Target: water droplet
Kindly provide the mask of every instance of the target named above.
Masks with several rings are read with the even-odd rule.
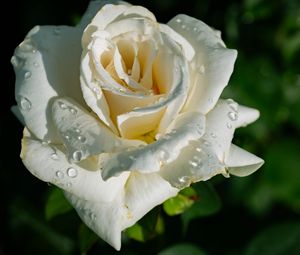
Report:
[[[190,160],[189,162],[189,166],[190,165],[194,168],[198,167],[198,163],[196,161]]]
[[[30,38],[26,38],[23,42],[19,44],[19,48],[23,51],[29,52],[36,53],[36,48],[34,44],[31,40]]]
[[[50,155],[51,159],[56,160],[60,159],[59,158],[56,152],[54,152]]]
[[[39,65],[36,61],[35,63],[34,61],[33,66],[37,68],[38,66],[39,68]]]
[[[75,151],[72,156],[73,160],[77,162],[81,161],[83,154],[82,156],[82,151]]]
[[[86,141],[86,137],[81,135],[80,134],[77,138],[80,142],[84,143]]]
[[[21,109],[27,111],[29,111],[30,110],[32,105],[31,106],[31,102],[25,97],[20,96],[20,101],[19,101]]]
[[[227,102],[230,108],[235,112],[237,112],[238,108],[238,104],[233,100],[231,99],[227,99]]]
[[[190,177],[188,176],[183,176],[179,178],[178,181],[182,184],[188,184],[186,183],[190,182]]]
[[[199,30],[197,29],[199,28],[195,27],[194,26],[193,31],[197,32]]]
[[[67,175],[72,178],[75,178],[77,175],[77,170],[71,167],[67,169]]]
[[[228,115],[229,119],[233,121],[236,121],[238,117],[237,113],[235,112],[229,112]]]
[[[56,34],[57,36],[60,35],[61,31],[62,30],[58,27],[55,27],[53,31],[55,36]]]
[[[12,65],[16,68],[19,68],[23,66],[24,62],[24,60],[17,56],[13,56],[11,59],[11,61]]]
[[[77,114],[77,110],[71,107],[70,106],[69,110],[73,115]]]
[[[199,70],[200,74],[204,74],[205,72],[205,66],[203,65],[202,64],[199,68]]]
[[[228,129],[231,129],[232,128],[232,124],[231,123],[227,123],[226,125]]]
[[[198,152],[202,152],[202,149],[199,147],[197,147],[196,150]]]
[[[164,161],[168,159],[169,158],[169,154],[166,150],[162,149],[159,153],[159,158]]]
[[[208,147],[209,146],[212,144],[208,141],[204,141],[204,145]]]
[[[73,185],[71,183],[67,183],[66,185],[67,187],[71,187]]]
[[[68,109],[67,108],[66,104],[62,102],[58,102],[60,108],[64,110],[64,109]]]
[[[56,176],[59,178],[63,178],[64,176],[64,174],[60,171],[56,171]]]
[[[25,71],[24,77],[25,79],[29,79],[31,76],[31,72],[27,71],[26,73]]]
[[[181,23],[181,19],[177,18],[176,21],[177,23]]]
[[[91,220],[95,220],[96,219],[96,215],[92,212],[90,212],[89,216]]]
[[[70,136],[68,135],[64,135],[64,138],[67,140],[71,139],[70,138]]]
[[[212,133],[210,133],[210,135],[212,138],[216,138],[217,137],[216,134]]]
[[[79,128],[75,128],[74,130],[76,133],[80,133],[81,132]]]
[[[183,28],[181,29],[185,29],[186,27],[187,26],[183,24],[181,27]]]

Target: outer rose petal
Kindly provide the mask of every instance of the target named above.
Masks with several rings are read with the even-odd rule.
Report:
[[[66,193],[66,196],[69,201],[74,207],[81,218],[89,227],[103,239],[115,248],[115,249],[120,250],[121,246],[121,231],[132,225],[136,222],[155,206],[160,204],[169,198],[175,196],[179,190],[175,188],[171,187],[171,185],[157,174],[146,174],[132,173],[129,178],[124,189],[116,197],[114,201],[107,203],[103,203],[81,199],[71,194]]]
[[[115,199],[116,196],[125,184],[129,174],[125,173],[117,178],[112,178],[108,181],[102,181],[101,172],[96,168],[97,166],[96,158],[83,161],[79,164],[75,164],[69,163],[64,151],[55,145],[45,144],[40,141],[30,138],[24,132],[24,137],[22,141],[22,148],[21,157],[26,168],[34,175],[45,182],[49,182],[85,200],[101,202],[109,202]]]
[[[84,105],[78,77],[79,77],[80,53],[81,55],[80,40],[81,34],[79,29],[65,26],[42,26],[44,27],[35,26],[28,34],[24,40],[15,51],[15,55],[12,59],[15,68],[16,78],[15,96],[20,110],[24,118],[26,125],[35,136],[40,139],[49,139],[53,141],[57,141],[57,136],[50,120],[51,107],[49,107],[49,103],[53,97],[68,95]]]
[[[235,129],[241,126],[244,126],[256,120],[259,116],[259,112],[255,109],[250,108],[238,105],[237,103],[230,99],[226,100],[219,100],[217,104],[214,109],[210,111],[207,115],[207,119],[206,132],[203,138],[211,147],[221,161],[224,162],[228,155]]]
[[[214,107],[222,91],[227,84],[231,75],[237,54],[237,50],[227,49],[218,34],[211,28],[204,23],[194,18],[184,15],[178,15],[168,22],[168,25],[185,38],[193,47],[196,53],[192,64],[194,67],[194,72],[198,74],[194,78],[194,84],[192,89],[189,94],[190,95],[185,106],[185,110],[191,110],[189,109],[197,110],[205,114]]]
[[[233,144],[231,144],[229,154],[225,162],[228,172],[234,175],[242,177],[245,176],[252,174],[254,172],[264,164],[264,161],[260,158],[244,150]]]

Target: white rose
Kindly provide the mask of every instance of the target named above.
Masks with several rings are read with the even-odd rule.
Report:
[[[44,181],[52,183],[64,190],[66,196],[84,222],[102,238],[119,251],[121,244],[121,231],[132,225],[155,206],[176,195],[178,191],[194,182],[206,180],[217,174],[244,176],[253,172],[263,164],[263,160],[230,143],[235,129],[255,121],[259,115],[259,111],[239,105],[232,100],[219,100],[220,94],[229,81],[237,54],[235,50],[227,49],[219,33],[200,21],[185,15],[178,15],[166,25],[158,23],[153,14],[144,8],[123,3],[114,5],[96,1],[91,3],[81,22],[77,27],[59,26],[37,26],[30,31],[23,42],[18,46],[12,59],[16,75],[16,98],[18,106],[13,107],[13,111],[25,125],[21,156],[24,163],[31,173]]]

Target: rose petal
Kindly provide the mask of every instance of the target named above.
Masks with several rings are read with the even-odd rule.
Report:
[[[163,167],[159,173],[166,180],[173,186],[179,189],[182,189],[191,185],[191,183],[201,181],[205,181],[218,174],[226,174],[225,167],[223,163],[219,160],[212,147],[208,144],[202,139],[196,141],[191,141],[182,151],[177,159],[169,164],[167,164]]]
[[[203,137],[206,142],[210,144],[216,154],[223,163],[228,155],[235,129],[241,126],[244,126],[256,120],[260,113],[255,109],[250,108],[238,105],[236,102],[231,99],[225,100],[219,100],[217,104],[214,109],[210,111],[207,115],[207,120],[206,129],[207,131]]]
[[[104,240],[114,247],[116,250],[120,250],[121,246],[121,231],[127,228],[135,223],[148,212],[157,205],[162,203],[167,199],[176,195],[179,189],[174,188],[166,181],[157,174],[146,174],[132,173],[129,178],[123,191],[119,193],[115,200],[109,203],[97,203],[80,199],[73,195],[67,193],[66,196],[69,201],[74,207],[81,218],[88,226]]]
[[[182,148],[186,147],[189,143],[191,141],[199,139],[204,133],[205,127],[205,118],[202,114],[195,112],[190,112],[179,115],[174,124],[170,126],[169,133],[157,141],[142,148],[132,150],[118,153],[103,155],[102,162],[102,173],[103,179],[107,179],[113,176],[115,176],[124,171],[137,171],[145,173],[156,172],[160,170],[163,164],[168,164],[176,159],[180,153]]]
[[[85,200],[103,202],[110,202],[115,198],[119,191],[125,184],[128,177],[128,173],[123,174],[117,178],[112,178],[108,181],[103,181],[99,170],[95,170],[95,165],[98,165],[92,161],[97,159],[90,159],[80,164],[73,164],[68,162],[64,151],[59,147],[52,144],[46,144],[28,137],[24,136],[22,142],[22,148],[21,157],[25,166],[33,175],[42,180],[53,184]]]
[[[186,110],[191,109],[200,111],[205,114],[214,107],[222,91],[227,84],[231,75],[237,54],[237,50],[227,49],[218,34],[212,29],[204,23],[186,15],[178,15],[168,22],[168,25],[185,38],[191,44],[195,51],[195,57],[193,61],[194,71],[199,74],[193,82],[195,83],[185,106]]]
[[[121,139],[112,132],[104,125],[100,122],[73,100],[65,98],[58,98],[53,103],[52,109],[53,113],[53,121],[63,142],[66,147],[69,154],[69,159],[72,161],[80,161],[90,156],[97,155],[104,152],[121,151],[129,147],[136,147],[145,143],[141,141]]]
[[[106,100],[101,88],[99,87],[98,82],[94,80],[94,75],[92,71],[93,69],[93,64],[91,64],[91,60],[90,56],[87,52],[82,59],[80,70],[81,70],[80,78],[82,93],[86,103],[98,116],[113,132],[118,133],[116,128],[110,117],[110,111]]]
[[[143,7],[139,6],[132,6],[129,4],[124,2],[120,2],[123,4],[116,5],[108,4],[102,7],[103,8],[99,11],[97,13],[85,30],[82,39],[82,45],[84,49],[89,43],[92,35],[96,30],[105,30],[106,26],[116,20],[120,17],[122,18],[126,18],[126,16],[130,16],[132,18],[136,17],[140,17],[147,18],[153,21],[156,21],[155,17],[150,11]]]
[[[228,172],[234,175],[242,177],[252,174],[254,172],[264,164],[264,161],[260,158],[252,154],[233,144],[231,144],[229,154],[225,161],[225,163],[227,167]]]
[[[241,105],[239,105],[238,110],[238,117],[236,125],[237,129],[239,127],[244,127],[254,122],[258,119],[260,114],[258,110],[248,107]]]
[[[80,63],[80,33],[79,29],[65,26],[42,26],[44,27],[35,26],[28,34],[24,40],[15,51],[15,56],[11,59],[15,69],[16,77],[15,95],[20,110],[24,118],[26,125],[33,134],[40,139],[50,139],[57,142],[57,137],[52,125],[49,121],[50,113],[49,103],[53,97],[67,95],[75,99],[80,103],[84,103],[79,83],[79,72],[78,67]]]

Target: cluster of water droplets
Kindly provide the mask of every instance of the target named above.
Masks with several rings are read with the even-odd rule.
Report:
[[[192,141],[190,143],[190,149],[189,154],[185,156],[190,159],[186,160],[182,160],[180,163],[180,168],[179,173],[174,172],[174,173],[170,171],[169,174],[172,174],[174,176],[169,180],[171,185],[179,189],[189,186],[193,183],[202,180],[206,180],[214,175],[223,168],[223,167],[215,155],[211,152],[209,148],[212,145],[208,142]],[[184,175],[182,175],[182,169],[184,169]]]
[[[87,139],[86,138],[82,133],[81,129],[79,128],[79,124],[74,122],[75,126],[65,131],[61,132],[62,137],[68,142],[71,142],[72,139],[74,144],[77,144],[80,149],[76,150],[73,151],[71,157],[72,161],[77,162],[81,161],[84,155],[83,149]],[[70,106],[65,103],[59,100],[58,104],[60,109],[64,110],[62,111],[67,111],[75,118],[78,112],[74,107]]]

